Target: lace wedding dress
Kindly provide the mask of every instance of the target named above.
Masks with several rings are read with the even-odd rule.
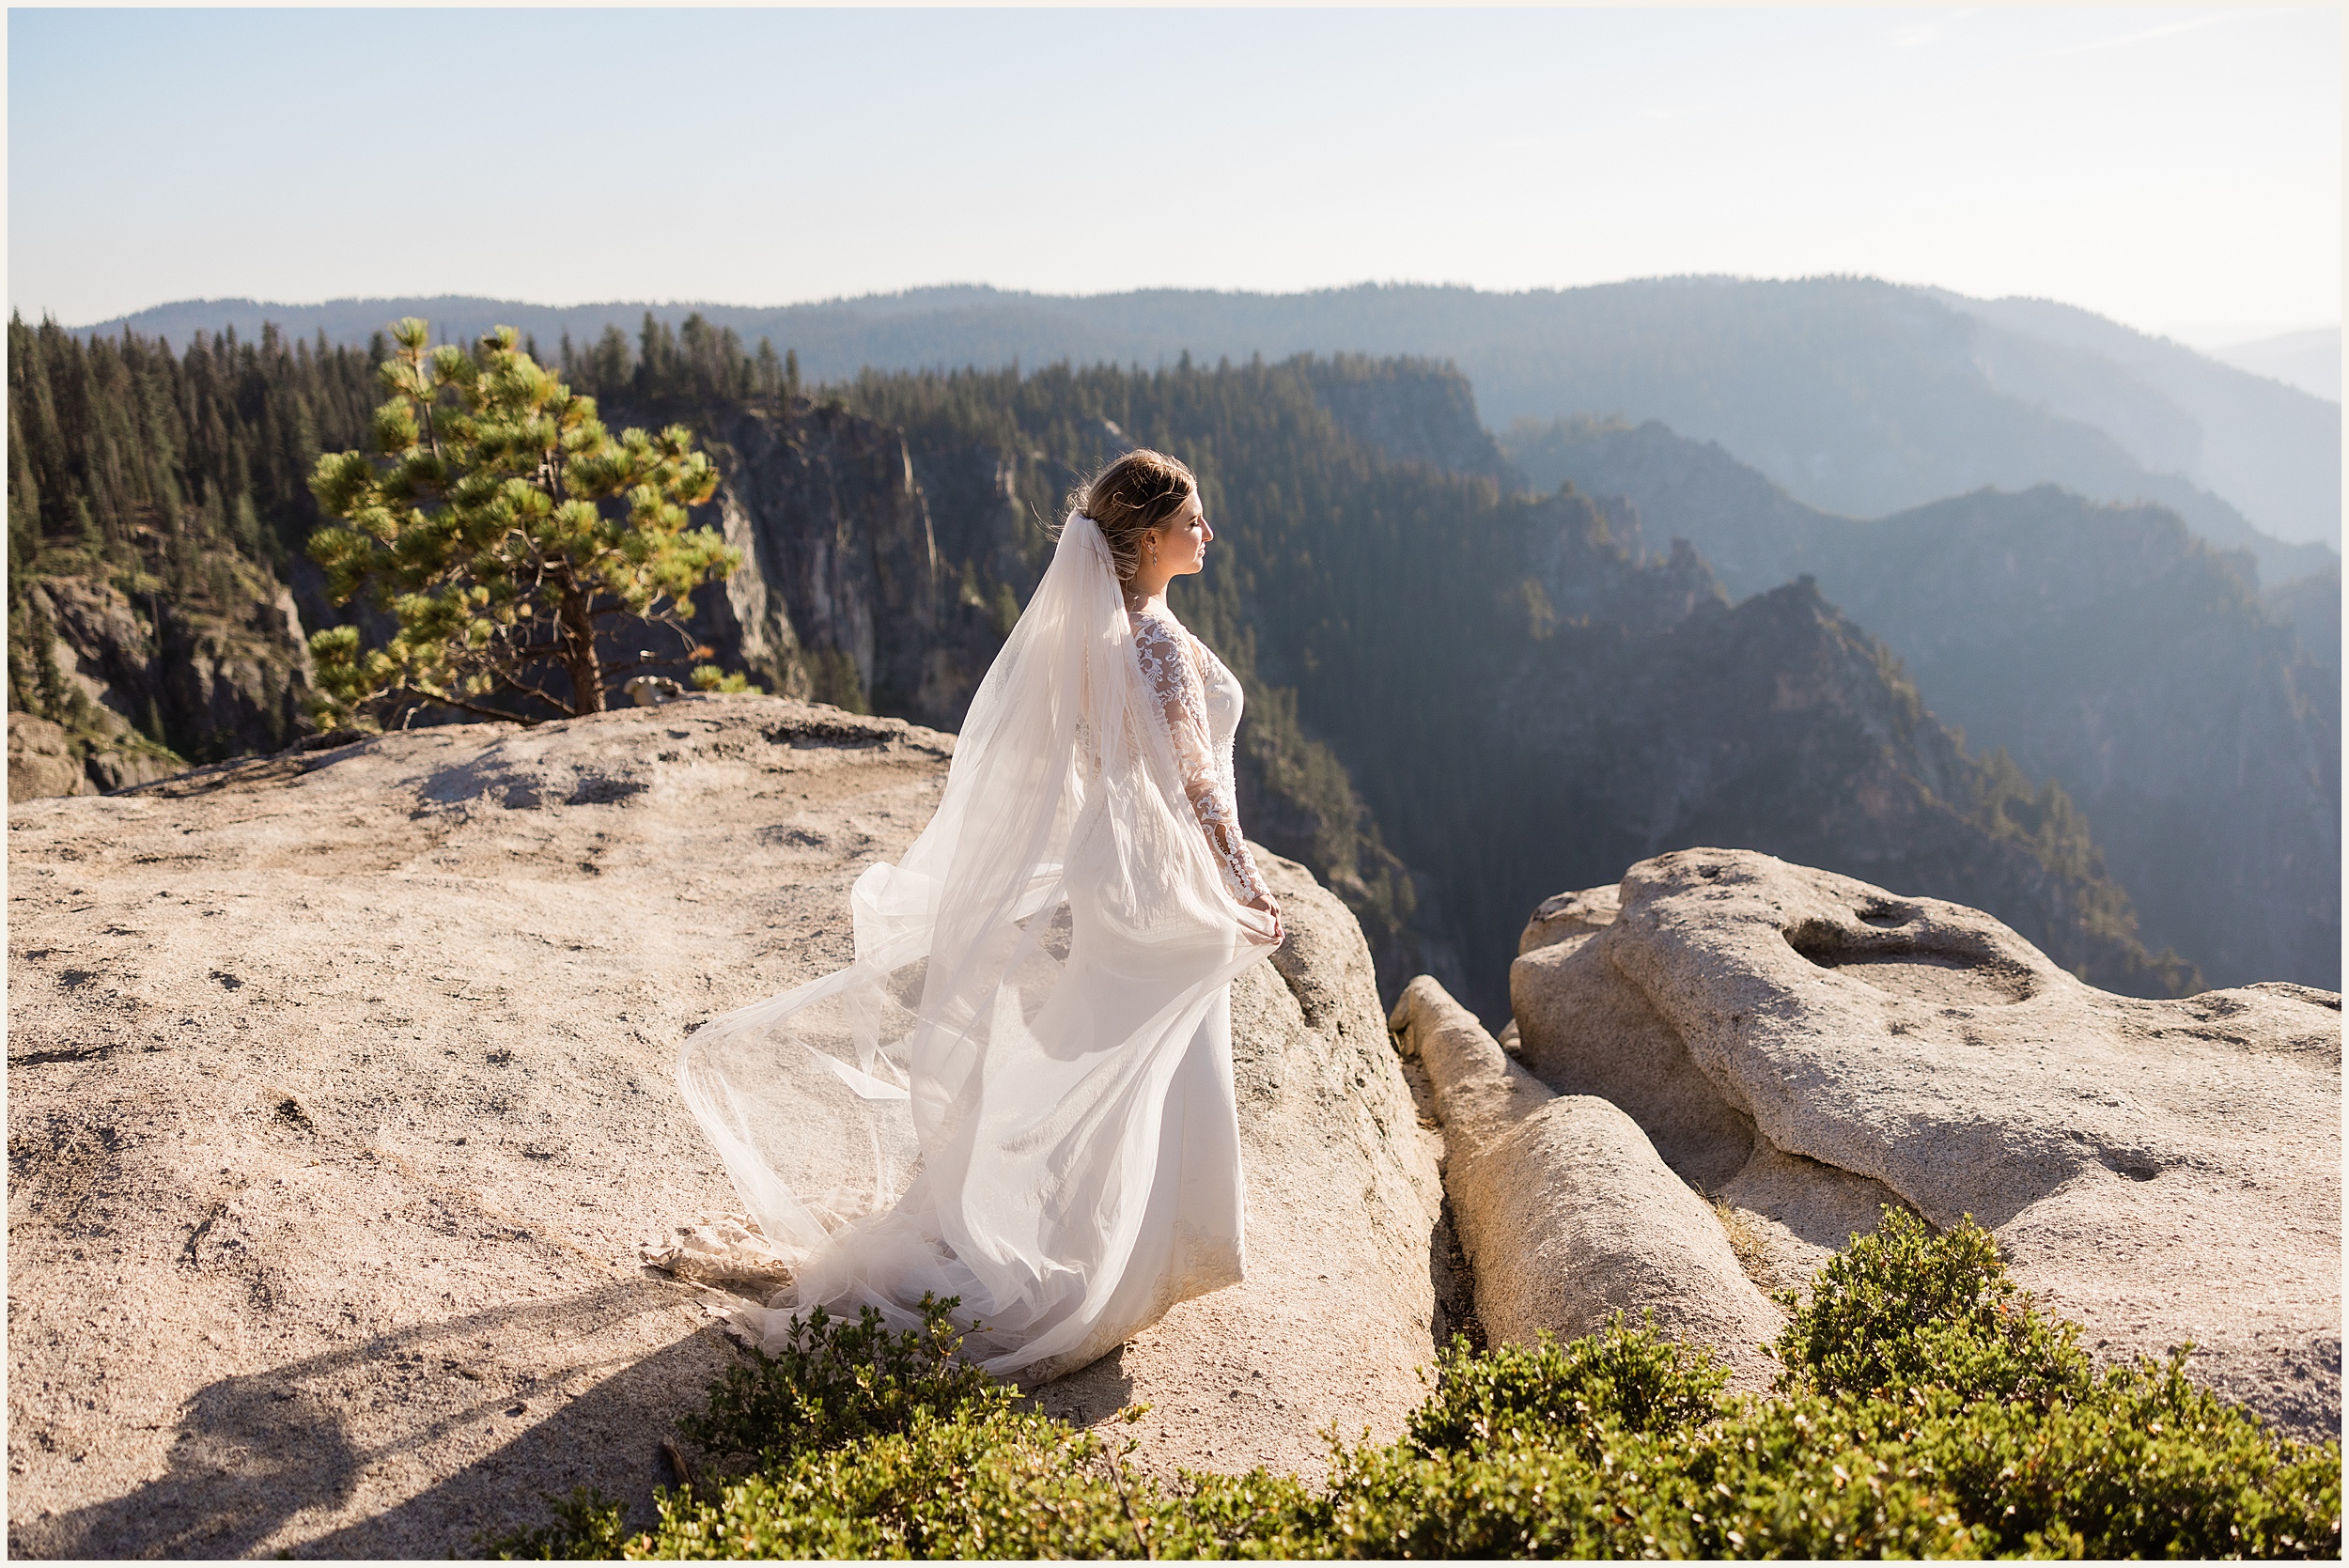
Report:
[[[1243,1200],[1229,1038],[1229,982],[1268,948],[1241,920],[1239,905],[1265,891],[1237,822],[1230,748],[1242,707],[1239,682],[1167,612],[1128,615],[1099,529],[1074,514],[1038,589],[972,703],[937,815],[898,863],[868,868],[851,893],[857,960],[847,969],[701,1026],[681,1048],[679,1085],[766,1239],[790,1267],[793,1281],[769,1302],[762,1329],[771,1343],[808,1307],[873,1308],[906,1327],[924,1293],[957,1297],[967,1353],[993,1372],[1036,1383],[1096,1359],[1180,1301],[1241,1279]]]

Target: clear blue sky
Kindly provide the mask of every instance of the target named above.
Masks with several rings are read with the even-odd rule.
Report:
[[[2295,10],[23,10],[8,13],[8,293],[12,307],[77,323],[198,295],[279,300],[456,292],[567,303],[618,298],[774,303],[953,281],[1082,293],[1158,285],[1271,289],[1407,279],[1517,289],[1696,271],[1769,276],[1857,272],[1980,294],[2040,294],[2207,342],[2341,318],[2341,18],[2329,8]]]

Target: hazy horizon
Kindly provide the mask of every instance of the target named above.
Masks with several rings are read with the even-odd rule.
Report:
[[[2250,342],[2340,322],[2341,163],[2337,11],[12,11],[9,20],[9,295],[13,309],[83,325],[194,298],[283,303],[451,294],[558,303],[633,300],[787,305],[981,279],[1005,290],[1098,296],[1157,287],[1273,294],[1400,280],[1508,292],[1703,272],[1761,279],[1857,273],[1986,298],[2051,298],[2199,348]],[[527,61],[523,80],[434,62]],[[397,88],[397,133],[374,111]],[[545,223],[514,222],[522,192]]]
[[[562,300],[444,292],[433,295],[336,295],[312,299],[261,299],[249,295],[183,296],[86,320],[60,322],[69,330],[80,331],[163,308],[210,301],[246,301],[266,308],[310,309],[372,298],[491,298],[552,310],[582,310],[608,304],[645,305],[666,309],[704,306],[732,310],[774,310],[968,287],[1054,298],[1102,298],[1158,291],[1147,287],[1055,291],[1019,289],[973,280],[957,279],[894,289],[792,300],[749,300],[693,297],[585,298]],[[2230,324],[2189,323],[2170,331],[2136,327],[2202,351],[2258,347],[2315,333],[2341,332],[2339,320],[2287,324],[2257,323],[2248,336]],[[1475,287],[1436,280],[1365,278],[1286,290],[1204,287],[1168,291],[1199,292],[1263,297],[1335,292],[1360,287]],[[1484,293],[1517,293],[1590,288],[1649,281],[1673,273],[1507,290],[1483,289]],[[1938,288],[1931,280],[1875,279],[1898,285]],[[1805,281],[1801,278],[1762,278],[1713,273],[1739,281]],[[2048,303],[2078,306],[2078,301],[2059,300]]]

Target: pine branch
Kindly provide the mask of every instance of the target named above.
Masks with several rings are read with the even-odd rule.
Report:
[[[402,686],[394,690],[418,700],[452,707],[499,722],[527,723],[531,722],[520,715],[481,706],[460,697],[410,686]],[[577,715],[565,708],[565,717],[573,717]]]
[[[566,717],[579,717],[582,710],[572,703],[558,698],[515,675],[495,671],[496,677],[505,688],[537,696],[557,709]]]

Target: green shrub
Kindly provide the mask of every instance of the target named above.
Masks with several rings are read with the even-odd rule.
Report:
[[[575,1497],[556,1529],[506,1539],[495,1548],[503,1555],[541,1557],[1034,1559],[1318,1555],[1327,1513],[1302,1483],[1260,1470],[1239,1477],[1203,1477],[1179,1498],[1125,1468],[1122,1453],[1100,1436],[1042,1415],[996,1406],[942,1419],[918,1410],[903,1431],[866,1436],[827,1452],[809,1449],[700,1493],[686,1488],[660,1495],[655,1529],[636,1535],[626,1530],[616,1505]]]
[[[711,1390],[708,1413],[679,1421],[685,1436],[714,1454],[748,1453],[768,1464],[811,1450],[836,1448],[863,1437],[908,1431],[917,1414],[977,1419],[1010,1408],[1015,1394],[977,1367],[954,1358],[962,1335],[950,1315],[960,1300],[924,1296],[919,1327],[892,1332],[877,1310],[866,1306],[853,1324],[816,1306],[806,1319],[791,1319],[786,1345],[776,1355],[754,1349],[748,1363],[733,1366]]]
[[[1782,1370],[1768,1397],[1725,1397],[1726,1370],[1646,1325],[1478,1355],[1457,1341],[1439,1357],[1436,1388],[1392,1444],[1332,1445],[1330,1481],[1316,1488],[1289,1476],[1185,1474],[1170,1487],[1130,1472],[1121,1445],[1020,1406],[1011,1392],[954,1359],[953,1302],[925,1302],[921,1328],[893,1334],[869,1312],[854,1324],[814,1313],[781,1356],[759,1356],[718,1385],[692,1435],[716,1452],[755,1455],[750,1469],[712,1485],[661,1494],[654,1528],[631,1534],[617,1505],[583,1493],[559,1505],[554,1525],[494,1544],[501,1553],[538,1557],[1717,1557],[1808,1556],[2339,1557],[2341,1445],[2289,1442],[2184,1377],[2186,1354],[2098,1373],[2077,1346],[2076,1327],[2044,1317],[2010,1281],[1989,1235],[1968,1221],[1938,1236],[1910,1216],[1888,1212],[1884,1228],[1824,1267],[1775,1345]]]
[[[1436,1393],[1409,1417],[1405,1438],[1423,1454],[1478,1449],[1515,1435],[1553,1443],[1578,1434],[1586,1457],[1595,1460],[1595,1446],[1608,1432],[1675,1431],[1721,1415],[1728,1370],[1704,1353],[1682,1345],[1655,1328],[1652,1312],[1642,1328],[1629,1329],[1618,1312],[1607,1331],[1560,1345],[1545,1331],[1534,1347],[1506,1345],[1480,1355],[1457,1336],[1439,1358]]]
[[[1938,1236],[1912,1213],[1887,1205],[1880,1229],[1820,1268],[1807,1302],[1785,1291],[1776,1297],[1791,1315],[1774,1348],[1781,1365],[1780,1390],[1871,1394],[1921,1386],[1947,1388],[1970,1400],[2022,1400],[2042,1407],[2079,1394],[2088,1387],[2092,1363],[2077,1343],[2077,1327],[2032,1312],[2006,1272],[1992,1235],[1968,1219]]]
[[[510,1535],[487,1545],[484,1555],[511,1559],[591,1560],[619,1559],[627,1556],[636,1535],[625,1524],[626,1505],[588,1487],[578,1487],[566,1498],[548,1498],[554,1518],[549,1526]]]
[[[1974,1535],[1948,1494],[1903,1462],[1901,1428],[1882,1411],[1838,1411],[1773,1402],[1707,1426],[1610,1433],[1595,1456],[1518,1436],[1483,1449],[1422,1454],[1401,1444],[1348,1453],[1333,1478],[1330,1554],[1362,1558],[1672,1557],[1979,1555]]]
[[[861,1437],[832,1451],[803,1451],[791,1460],[728,1483],[706,1500],[692,1496],[662,1500],[658,1555],[692,1558],[1084,1557],[1130,1555],[1129,1527],[1097,1460],[1099,1439],[1041,1416],[998,1408],[941,1421],[923,1411],[904,1430]]]
[[[1916,1397],[1921,1415],[1910,1448],[1919,1464],[1944,1477],[1994,1553],[2029,1552],[2086,1557],[2339,1557],[2341,1545],[2340,1443],[2310,1445],[2279,1439],[2255,1418],[2186,1381],[2183,1350],[2164,1364],[2142,1361],[2101,1374],[2082,1397],[2042,1412],[2023,1404],[1967,1403],[1943,1389]]]

